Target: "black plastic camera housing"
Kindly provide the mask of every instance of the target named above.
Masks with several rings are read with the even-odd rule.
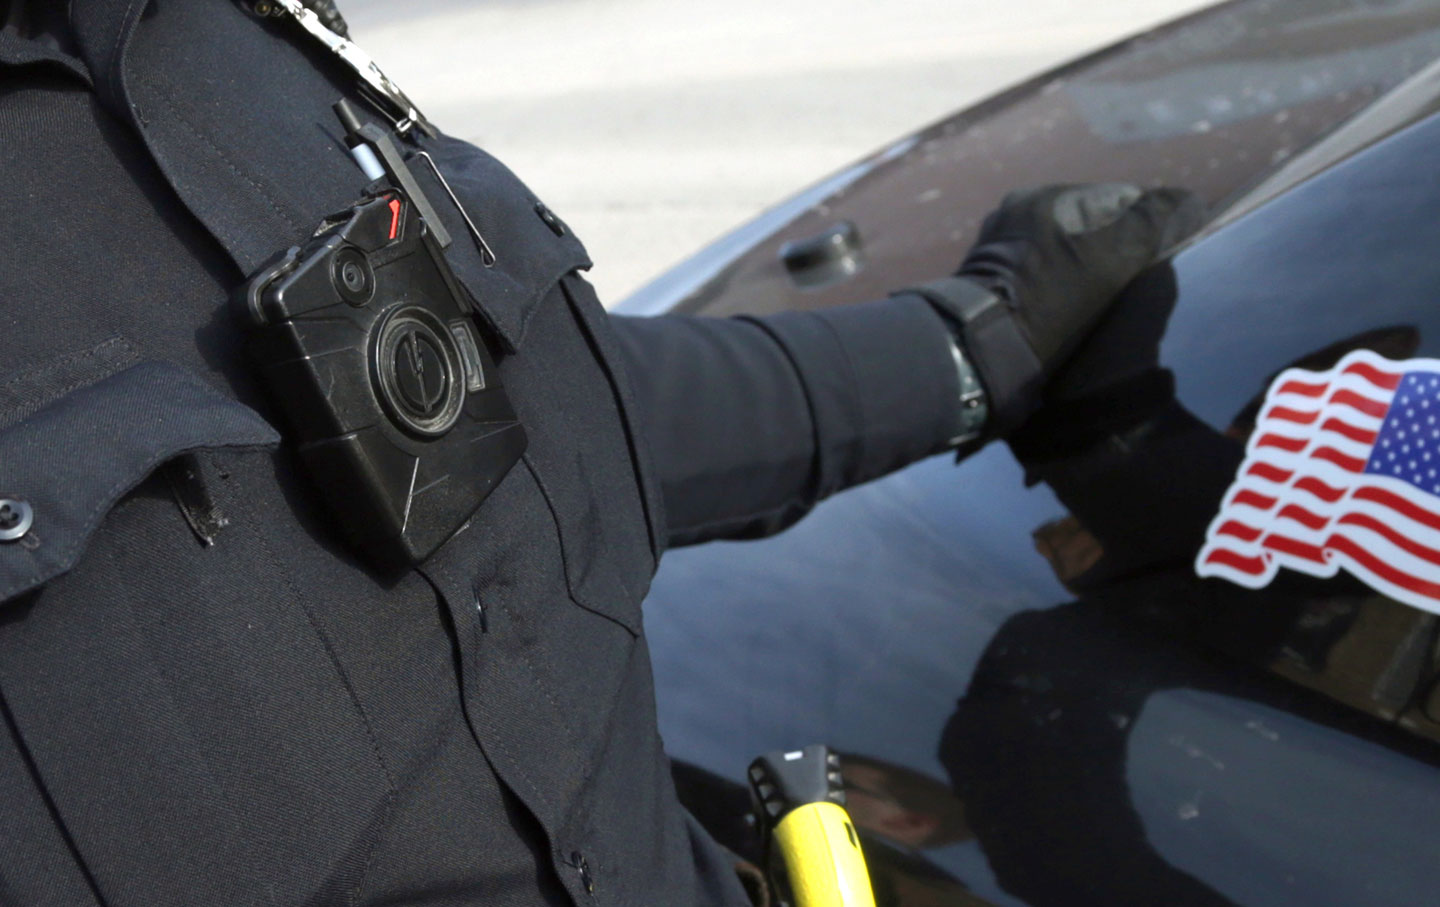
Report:
[[[493,354],[470,303],[414,205],[398,190],[389,189],[328,220],[306,245],[287,250],[255,273],[236,296],[244,318],[256,329],[250,345],[264,382],[287,416],[304,463],[346,536],[366,553],[385,565],[416,564],[428,557],[466,522],[525,451],[526,437],[499,379]]]

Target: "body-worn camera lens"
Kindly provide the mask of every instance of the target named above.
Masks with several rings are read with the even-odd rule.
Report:
[[[336,253],[332,266],[332,276],[337,290],[346,301],[355,305],[365,305],[374,295],[375,281],[373,271],[365,255],[357,249],[345,248]]]
[[[463,366],[455,339],[435,315],[421,306],[400,306],[389,313],[377,331],[374,352],[374,369],[381,400],[396,423],[407,431],[427,437],[436,437],[448,431],[458,421],[465,397],[465,380]]]

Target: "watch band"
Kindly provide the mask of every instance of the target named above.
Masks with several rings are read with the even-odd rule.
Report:
[[[991,289],[968,277],[950,277],[903,291],[918,294],[932,304],[951,327],[987,395],[988,419],[987,431],[992,435],[1004,435],[1025,421],[1038,401],[1043,380],[1042,366],[1021,327],[1011,306]]]

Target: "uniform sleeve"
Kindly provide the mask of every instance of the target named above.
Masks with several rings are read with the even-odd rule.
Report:
[[[761,317],[713,318],[674,315],[649,318],[612,316],[632,388],[638,426],[648,440],[667,515],[669,545],[676,546],[717,539],[752,538],[774,533],[795,522],[828,494],[873,479],[946,448],[958,429],[958,380],[945,325],[928,303],[913,295],[880,302]]]

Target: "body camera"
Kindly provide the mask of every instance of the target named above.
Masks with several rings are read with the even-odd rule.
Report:
[[[250,345],[264,381],[287,416],[305,465],[345,535],[365,552],[385,564],[415,564],[425,559],[463,525],[524,452],[527,439],[499,379],[493,354],[473,310],[418,209],[400,190],[388,189],[327,220],[305,245],[287,250],[251,277],[236,300],[255,332]]]

